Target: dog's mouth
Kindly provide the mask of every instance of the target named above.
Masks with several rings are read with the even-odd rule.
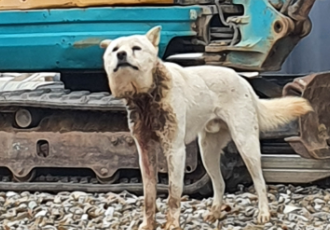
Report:
[[[118,63],[115,69],[114,68],[114,72],[118,71],[119,68],[124,67],[130,67],[136,70],[139,70],[138,67],[135,66],[125,61],[126,62],[118,62]]]

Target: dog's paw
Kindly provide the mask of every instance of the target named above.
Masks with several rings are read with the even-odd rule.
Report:
[[[259,224],[264,224],[268,222],[269,222],[270,218],[270,214],[269,210],[262,210],[262,208],[259,212],[257,219],[257,220]]]
[[[154,230],[155,228],[155,226],[153,224],[141,223],[138,229],[139,230]]]
[[[224,213],[220,211],[208,211],[204,216],[204,221],[209,223],[213,223],[218,220],[220,220],[226,217],[226,213]]]
[[[208,211],[204,216],[204,221],[211,223],[213,223],[217,220],[221,220],[225,218],[227,216],[227,212],[230,212],[232,208],[228,205],[227,204],[223,204],[221,207],[217,206],[213,206],[211,209],[211,211]]]
[[[151,226],[142,226],[140,225],[138,229],[139,230],[153,230],[155,229]]]
[[[169,222],[165,223],[165,224],[162,228],[162,229],[167,230],[182,230],[182,228],[178,225],[174,225],[173,222]]]

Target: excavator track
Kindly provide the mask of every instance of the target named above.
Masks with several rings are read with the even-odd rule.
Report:
[[[71,91],[55,81],[57,84],[44,85],[39,88],[27,89],[23,86],[18,90],[18,84],[11,87],[4,87],[0,93],[0,132],[2,153],[0,157],[0,186],[2,190],[29,191],[61,191],[65,190],[72,191],[77,190],[89,192],[119,192],[125,190],[136,193],[142,193],[142,183],[138,163],[138,156],[136,148],[127,126],[125,106],[121,100],[116,99],[108,92]],[[184,192],[188,194],[194,193],[205,186],[210,181],[207,175],[197,162],[197,143],[194,142],[187,146],[187,173],[189,174],[185,180]],[[167,167],[165,158],[160,155],[159,164],[159,180],[158,191],[166,194],[168,185],[166,175]],[[78,145],[83,147],[76,149]]]
[[[138,162],[138,153],[128,129],[125,105],[121,100],[116,99],[108,92],[70,91],[59,81],[54,84],[44,84],[40,87],[3,87],[0,93],[0,186],[1,190],[22,191],[45,191],[54,192],[58,191],[113,192],[120,192],[124,190],[142,195],[143,187]],[[268,183],[311,183],[330,176],[330,160],[318,161],[314,159],[305,159],[296,154],[292,147],[281,138],[277,140],[269,139],[269,134],[263,134],[261,144],[263,170],[265,178]],[[184,184],[184,194],[190,195],[195,194],[206,195],[212,192],[211,182],[201,163],[196,140],[187,146],[186,169]],[[233,143],[231,143],[225,150],[221,160],[221,168],[226,184],[226,190],[235,190],[238,184],[252,184],[251,178]],[[168,189],[167,168],[166,159],[158,152],[158,192],[166,194]]]
[[[10,181],[10,175],[3,176],[0,184],[1,190],[16,191],[44,191],[51,192],[70,191],[101,192],[121,192],[125,190],[131,192],[138,194],[142,194],[142,188],[141,178],[134,177],[130,178],[121,178],[120,182],[112,184],[100,184],[95,177],[75,177],[61,176],[63,177],[49,175],[45,176],[40,176],[35,178],[35,182],[14,182]],[[193,183],[189,184],[185,183],[184,192],[186,194],[196,194],[199,189],[205,186],[209,183],[209,179],[207,175],[205,175],[197,181]],[[163,183],[167,181],[160,181],[157,186],[157,191],[162,194],[166,194],[168,189],[168,184]]]

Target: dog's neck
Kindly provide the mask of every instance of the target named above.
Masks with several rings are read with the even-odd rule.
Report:
[[[165,66],[160,59],[159,59],[151,73],[153,79],[153,83],[148,91],[149,92],[140,93],[136,93],[129,95],[128,94],[125,98],[127,102],[127,105],[137,100],[141,100],[141,98],[152,100],[156,102],[159,102],[167,97],[169,91],[172,83],[172,79]]]
[[[129,118],[133,125],[133,133],[141,137],[141,134],[145,138],[154,140],[158,140],[157,132],[164,132],[165,124],[169,122],[172,123],[175,119],[171,106],[169,106],[168,96],[172,81],[172,79],[169,73],[163,63],[159,61],[156,66],[153,72],[153,85],[150,89],[148,93],[139,93],[126,98],[127,109],[129,112]]]

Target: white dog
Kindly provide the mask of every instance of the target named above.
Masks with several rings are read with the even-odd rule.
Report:
[[[220,159],[221,151],[228,143],[232,139],[235,143],[252,177],[259,200],[259,210],[258,219],[259,223],[269,222],[270,217],[265,182],[262,174],[259,132],[273,129],[313,110],[308,101],[299,97],[287,97],[269,100],[259,99],[248,82],[230,68],[211,66],[181,67],[177,64],[162,62],[158,57],[158,49],[161,27],[154,27],[145,35],[137,35],[102,41],[100,46],[106,50],[103,57],[105,70],[107,74],[111,91],[114,97],[123,98],[127,106],[129,128],[137,146],[139,154],[139,162],[143,180],[144,198],[144,217],[139,229],[154,229],[155,223],[155,207],[157,168],[156,149],[161,147],[167,158],[169,174],[169,191],[167,221],[165,229],[180,228],[179,220],[180,214],[180,199],[182,194],[185,163],[185,145],[191,142],[198,136],[201,155],[203,163],[212,181],[214,192],[214,198],[211,210],[206,216],[205,221],[214,221],[221,217],[222,200],[225,186],[220,169]]]

